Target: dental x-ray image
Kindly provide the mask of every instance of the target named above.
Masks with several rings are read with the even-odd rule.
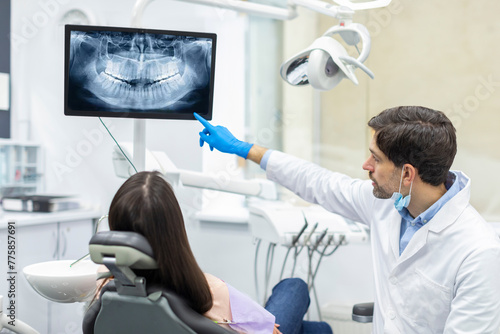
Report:
[[[193,111],[211,118],[213,93],[215,46],[215,34],[192,33],[138,29],[80,26],[66,26],[66,74],[65,115],[152,118],[170,118],[193,119]]]

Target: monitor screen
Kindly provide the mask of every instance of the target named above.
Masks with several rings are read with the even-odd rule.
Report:
[[[82,116],[179,119],[194,119],[192,112],[196,112],[208,120],[212,118],[215,61],[216,35],[208,33],[94,26],[65,25],[65,115]]]

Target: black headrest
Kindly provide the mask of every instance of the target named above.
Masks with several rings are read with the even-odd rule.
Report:
[[[149,256],[154,258],[154,254],[152,249],[149,243],[145,237],[140,234],[135,232],[123,231],[104,231],[95,234],[91,239],[89,245],[97,244],[101,245],[116,246],[124,246],[133,248]]]

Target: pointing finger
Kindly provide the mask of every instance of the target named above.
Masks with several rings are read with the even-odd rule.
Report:
[[[206,120],[201,116],[195,112],[194,111],[194,116],[198,121],[202,123],[202,125],[211,130],[215,127],[212,125]]]

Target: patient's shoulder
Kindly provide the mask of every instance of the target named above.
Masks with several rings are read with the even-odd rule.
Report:
[[[211,281],[213,282],[222,281],[222,280],[215,276],[209,273],[204,273],[205,276],[207,280],[207,282],[211,282]]]
[[[211,292],[212,296],[212,308],[207,312],[203,315],[213,320],[220,321],[232,320],[230,305],[229,293],[227,285],[222,280],[211,274],[205,273],[205,276]]]
[[[208,273],[204,273],[205,275],[205,277],[209,286],[212,291],[216,290],[223,289],[227,290],[227,287],[224,281],[217,277],[213,275]]]

